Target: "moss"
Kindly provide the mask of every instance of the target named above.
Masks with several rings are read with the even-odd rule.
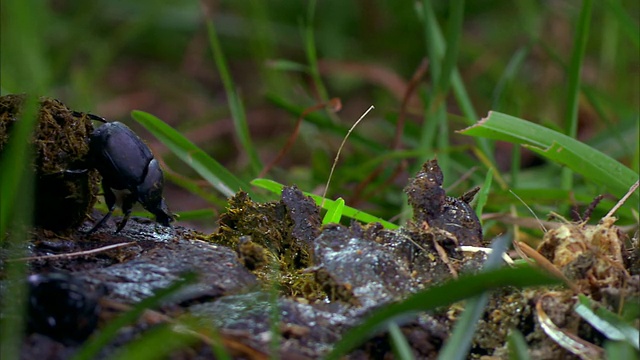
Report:
[[[93,126],[87,115],[70,110],[58,100],[42,97],[40,101],[37,126],[32,140],[34,147],[34,160],[31,166],[34,170],[35,182],[35,210],[34,219],[37,226],[52,230],[60,231],[78,226],[86,218],[86,214],[94,207],[98,190],[99,176],[96,170],[88,169],[89,137],[93,131]],[[7,95],[0,97],[0,155],[10,136],[11,128],[18,118],[26,95]]]
[[[253,202],[247,193],[240,192],[229,200],[228,211],[220,217],[218,231],[210,236],[209,241],[235,249],[242,263],[263,281],[264,286],[270,287],[276,281],[285,295],[295,297],[304,297],[311,301],[327,297],[326,296],[312,274],[304,271],[311,265],[311,242],[319,232],[320,221],[319,210],[313,201],[306,197],[297,188],[293,187],[283,190],[283,200],[264,203]]]

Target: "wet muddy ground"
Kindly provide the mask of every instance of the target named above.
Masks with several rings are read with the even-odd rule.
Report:
[[[144,313],[135,323],[120,329],[115,338],[100,351],[98,358],[109,358],[125,345],[162,325],[185,321],[194,328],[211,330],[194,334],[189,347],[170,353],[169,359],[213,359],[210,334],[215,328],[219,339],[234,358],[267,359],[275,350],[282,359],[317,359],[328,353],[343,333],[376,309],[452,278],[479,271],[487,257],[483,252],[462,252],[461,246],[488,246],[470,203],[477,188],[458,198],[448,197],[442,188],[443,175],[434,159],[426,163],[405,189],[415,217],[399,230],[384,229],[380,224],[322,225],[319,207],[294,186],[285,188],[279,201],[255,203],[243,192],[229,199],[228,211],[220,217],[217,231],[208,235],[181,227],[164,227],[151,220],[134,218],[116,235],[116,218],[92,234],[86,233],[102,215],[93,210],[92,217],[70,221],[64,226],[47,229],[46,220],[34,231],[26,249],[28,259],[19,259],[5,248],[0,251],[0,275],[3,283],[8,262],[23,261],[29,265],[29,329],[21,350],[23,359],[67,359],[123,312],[193,273],[196,279],[165,298],[155,310]],[[637,248],[624,247],[628,240],[608,218],[597,226],[569,224],[548,232],[539,252],[566,275],[573,288],[504,289],[493,294],[477,329],[469,358],[507,358],[505,340],[510,329],[518,329],[524,336],[534,359],[566,359],[577,358],[553,342],[541,328],[541,313],[558,326],[600,347],[605,338],[575,314],[576,292],[583,292],[614,312],[624,302],[637,301],[639,284]],[[417,359],[435,359],[464,305],[459,304],[406,318],[399,324]],[[351,359],[394,358],[387,334],[383,331],[350,354]],[[89,199],[80,203],[85,207],[96,199],[94,185],[83,188]],[[66,113],[67,119],[76,121],[81,114]],[[68,181],[57,169],[51,173]]]
[[[343,332],[356,324],[372,310],[403,298],[412,293],[452,278],[452,271],[462,273],[478,271],[486,256],[481,253],[465,254],[459,251],[458,239],[449,232],[412,223],[397,231],[387,230],[376,224],[328,225],[321,228],[318,208],[296,188],[286,188],[281,201],[262,204],[254,203],[242,192],[231,199],[229,212],[221,218],[219,231],[213,234],[202,234],[181,227],[167,228],[148,220],[134,218],[121,233],[115,234],[115,221],[90,236],[83,234],[94,222],[88,219],[78,230],[63,236],[44,230],[36,231],[29,247],[29,273],[41,275],[32,276],[32,301],[42,305],[31,312],[31,332],[24,341],[23,358],[68,359],[94,331],[98,331],[119,313],[175,282],[188,273],[196,273],[197,280],[171,295],[156,311],[165,318],[142,317],[133,325],[121,329],[116,338],[100,352],[100,358],[108,358],[120,348],[161,323],[188,317],[204,328],[216,327],[228,350],[236,358],[260,359],[269,357],[273,336],[279,336],[278,351],[282,359],[321,358],[341,336]],[[549,298],[550,289],[525,290],[505,289],[493,295],[477,331],[471,357],[487,356],[506,357],[505,340],[509,329],[518,328],[525,336],[536,359],[556,359],[573,357],[547,337],[537,321],[535,305],[544,295],[549,315],[557,323],[600,345],[604,338],[573,313],[574,297],[570,290],[557,289]],[[433,359],[448,336],[462,306],[458,305],[406,319],[401,328],[417,358]],[[350,359],[393,357],[386,333],[382,333],[351,353]],[[186,349],[174,352],[170,358],[212,358],[211,347],[201,341]],[[121,247],[82,256],[47,258],[53,254],[67,254],[114,245],[127,244]],[[624,289],[618,286],[598,293],[601,299],[606,295],[612,307]],[[67,314],[51,327],[42,319],[55,313],[55,306],[62,306]],[[69,303],[68,294],[76,291],[83,299],[82,306]],[[628,288],[638,290],[638,274],[627,278]],[[57,292],[68,296],[54,304],[49,303]],[[446,264],[436,246],[444,250],[448,259]],[[278,323],[273,334],[274,306]],[[621,270],[605,277],[618,276],[625,276]],[[96,323],[87,325],[87,318],[93,317]],[[2,258],[5,262],[12,255],[4,253]]]

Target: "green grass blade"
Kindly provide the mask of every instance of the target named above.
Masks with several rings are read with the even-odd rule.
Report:
[[[117,334],[119,330],[131,324],[135,323],[145,310],[157,306],[162,300],[175,293],[185,286],[194,282],[196,277],[193,273],[185,275],[179,280],[165,288],[157,290],[153,296],[144,299],[135,305],[132,309],[111,321],[96,334],[87,340],[73,357],[72,360],[87,360],[94,359],[102,348],[108,344]]]
[[[626,342],[618,341],[607,341],[604,347],[605,349],[606,359],[636,359],[640,358],[640,352],[634,349],[631,345]]]
[[[558,280],[529,266],[517,268],[506,268],[463,277],[428,289],[412,295],[403,301],[396,303],[390,304],[373,312],[368,318],[358,325],[344,333],[341,340],[336,344],[331,352],[326,356],[326,360],[335,360],[345,355],[351,350],[365,341],[380,330],[384,329],[385,325],[403,315],[411,314],[420,311],[425,311],[450,304],[491,290],[506,286],[522,287],[544,285],[558,283]]]
[[[489,169],[485,178],[484,183],[478,194],[476,208],[475,210],[478,217],[480,220],[482,217],[483,209],[487,202],[491,187],[493,176],[493,169]]]
[[[390,335],[392,348],[396,359],[405,360],[413,360],[414,358],[413,353],[409,344],[406,338],[402,332],[400,328],[396,323],[393,323],[388,326],[388,331]]]
[[[320,98],[320,102],[327,102],[329,98],[328,93],[321,78],[319,70],[317,52],[314,33],[315,27],[313,26],[316,6],[316,1],[312,0],[309,3],[307,18],[307,23],[305,27],[305,47],[310,73],[317,91]]]
[[[331,206],[327,206],[327,212],[323,219],[322,224],[336,223],[340,223],[342,217],[343,211],[345,204],[344,198],[338,198]]]
[[[453,359],[458,360],[462,360],[468,358],[468,353],[471,347],[474,334],[478,322],[482,316],[489,299],[489,292],[484,292],[479,295],[467,301],[463,312],[456,323],[451,335],[438,355],[438,359],[447,360]],[[503,261],[502,257],[506,250],[511,239],[507,236],[500,236],[494,243],[492,247],[492,252],[483,267],[483,272],[491,271],[500,267]]]
[[[24,165],[31,163],[31,145],[30,139],[37,120],[39,106],[36,98],[27,96],[23,105],[22,113],[19,119],[13,127],[9,140],[5,146],[0,159],[0,168],[2,171],[2,176],[0,176],[0,244],[4,237],[4,235],[8,229],[8,225],[15,212],[13,210],[16,206],[16,202],[31,201],[31,199],[19,199],[25,176],[28,176],[27,171],[31,171],[31,167]]]
[[[521,332],[516,329],[511,329],[508,335],[507,344],[509,352],[509,360],[530,360],[527,344],[525,339]]]
[[[252,170],[256,175],[260,172],[263,166],[258,155],[257,151],[252,142],[249,130],[246,113],[240,97],[236,89],[233,81],[212,20],[207,19],[207,27],[210,44],[215,62],[221,77],[227,95],[231,113],[238,138],[249,158]]]
[[[313,112],[305,115],[304,121],[315,125],[322,129],[325,132],[332,133],[341,138],[343,138],[348,134],[349,127],[334,123],[331,120],[327,115],[322,112]],[[305,112],[305,107],[291,102],[280,96],[272,93],[267,94],[267,100],[284,110],[297,117],[298,117]],[[354,132],[349,137],[351,143],[367,146],[370,149],[377,153],[382,153],[388,151],[388,147],[364,135]]]
[[[620,26],[623,31],[628,37],[636,48],[636,49],[640,48],[640,27],[637,22],[631,15],[634,12],[630,12],[622,5],[622,1],[618,0],[608,0],[603,2],[609,10],[613,12]]]
[[[589,30],[589,26],[591,17],[592,0],[583,0],[576,32],[574,39],[574,45],[568,70],[568,94],[566,107],[567,111],[566,120],[566,134],[572,138],[576,138],[577,134],[578,114],[580,90],[580,78],[583,60],[585,53]],[[564,168],[562,174],[562,187],[566,190],[571,190],[573,182],[573,174],[569,168]]]
[[[351,207],[345,205],[342,211],[342,215],[366,223],[378,222],[388,229],[396,229],[400,226],[397,225]],[[251,184],[270,191],[276,194],[280,195],[284,186],[274,181],[267,179],[254,179]],[[329,199],[325,199],[320,196],[306,192],[302,192],[306,195],[312,197],[318,206],[321,206],[324,201],[324,208],[328,209],[336,206],[336,201]]]
[[[225,196],[230,197],[240,190],[249,192],[251,188],[249,184],[241,180],[231,173],[223,166],[190,141],[177,131],[156,117],[145,112],[134,110],[131,116],[142,125],[164,144],[177,156],[183,161],[193,168],[197,172],[215,188]]]
[[[422,19],[427,46],[433,46],[433,48],[429,53],[433,53],[437,55],[436,59],[444,55],[446,44],[430,1],[424,0],[422,3]],[[451,83],[455,97],[464,115],[466,121],[470,126],[479,118],[467,92],[463,80],[456,66],[452,70]],[[476,139],[478,148],[491,163],[495,164],[492,148],[486,139]],[[441,69],[439,63],[434,64],[435,59],[431,59],[430,70],[434,78],[438,78]]]
[[[32,142],[30,140],[37,119],[38,105],[37,99],[28,96],[23,105],[21,116],[14,125],[9,141],[5,145],[0,161],[0,245],[6,251],[16,257],[22,257],[26,255],[27,244],[31,236],[29,231],[33,220],[34,184],[34,175],[32,170],[33,156]],[[3,290],[3,313],[11,316],[0,316],[0,333],[4,335],[0,345],[0,359],[20,359],[21,346],[24,334],[27,299],[27,289],[24,280],[28,271],[27,264],[17,260],[17,262],[6,262],[3,270],[6,286]],[[9,237],[4,239],[9,231]]]
[[[564,165],[588,179],[607,187],[615,196],[622,197],[638,179],[638,174],[612,158],[568,136],[525,120],[497,112],[490,112],[488,116],[476,124],[459,132],[466,135],[483,137],[491,139],[500,140],[523,145],[554,162]],[[639,197],[637,192],[631,198],[636,203],[631,205],[637,207]]]
[[[191,334],[188,334],[183,331],[175,331],[172,324],[162,324],[147,331],[134,341],[127,344],[118,350],[112,359],[119,360],[132,360],[130,359],[142,360],[161,359],[166,357],[175,351],[192,345],[198,342],[198,338]]]
[[[451,0],[449,3],[449,14],[448,27],[446,41],[446,48],[442,62],[441,71],[437,83],[437,92],[443,95],[447,93],[451,82],[451,75],[454,68],[455,70],[458,55],[459,45],[462,29],[464,14],[465,0]]]
[[[579,302],[574,309],[582,318],[588,322],[595,328],[611,340],[622,340],[626,341],[633,346],[636,350],[640,350],[640,332],[630,324],[627,324],[622,318],[603,307],[597,306],[595,311],[591,310],[594,306],[591,300],[580,293],[579,298]]]

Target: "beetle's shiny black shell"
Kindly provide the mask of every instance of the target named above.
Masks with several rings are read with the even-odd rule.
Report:
[[[125,125],[118,122],[110,122],[104,124],[94,131],[91,137],[90,151],[95,161],[95,165],[98,170],[110,187],[120,190],[125,189],[133,191],[144,181],[148,171],[148,165],[153,159],[153,155],[149,149],[136,134]]]

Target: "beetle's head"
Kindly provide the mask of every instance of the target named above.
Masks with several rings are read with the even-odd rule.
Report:
[[[165,226],[169,226],[171,222],[175,220],[175,215],[170,212],[162,196],[163,188],[163,174],[156,160],[152,159],[148,166],[147,173],[142,184],[139,185],[137,189],[139,201],[145,209],[155,215],[157,222]]]
[[[170,226],[171,222],[175,221],[175,215],[169,211],[169,210],[164,200],[165,199],[161,199],[159,205],[153,209],[147,209],[156,216],[156,222],[157,222],[165,226]]]

